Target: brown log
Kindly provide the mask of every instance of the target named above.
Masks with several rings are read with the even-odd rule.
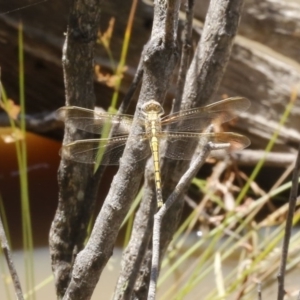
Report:
[[[299,62],[300,62],[300,58],[299,54],[300,50],[300,0],[259,0],[245,0],[241,22],[239,29],[239,34],[274,49],[278,52]],[[209,2],[209,0],[203,0],[196,3],[195,17],[203,21],[204,20]]]

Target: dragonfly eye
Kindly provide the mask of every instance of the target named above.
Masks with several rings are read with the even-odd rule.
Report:
[[[147,114],[152,112],[156,113],[160,115],[164,114],[164,111],[160,103],[154,100],[150,100],[143,104],[141,109],[144,114]]]

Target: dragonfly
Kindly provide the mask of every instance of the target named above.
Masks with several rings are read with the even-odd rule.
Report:
[[[153,160],[155,185],[156,189],[157,204],[160,208],[163,203],[161,188],[160,159],[160,149],[162,141],[171,143],[172,147],[166,147],[167,150],[163,153],[164,157],[177,160],[191,160],[194,150],[193,144],[197,143],[198,147],[204,147],[209,141],[218,144],[227,144],[226,152],[241,150],[249,145],[250,141],[246,136],[231,132],[204,132],[212,125],[217,126],[232,119],[250,106],[250,101],[242,97],[232,97],[201,107],[179,111],[163,117],[164,111],[160,103],[154,100],[148,101],[141,106],[140,115],[133,127],[134,121],[133,116],[124,114],[100,112],[80,107],[68,106],[58,109],[57,116],[67,124],[81,130],[98,135],[106,128],[112,129],[109,138],[102,138],[78,140],[63,145],[60,153],[62,157],[76,162],[107,165],[115,165],[119,163],[128,139],[133,139],[133,141],[145,143],[143,151],[139,151],[134,158],[136,162],[147,158],[152,154]],[[143,129],[138,131],[134,130],[137,126]]]

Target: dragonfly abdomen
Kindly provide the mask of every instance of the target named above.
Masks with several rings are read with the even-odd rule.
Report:
[[[152,152],[154,168],[154,175],[156,191],[157,199],[157,203],[158,207],[161,207],[163,204],[163,202],[161,190],[161,184],[160,165],[159,146],[159,140],[156,136],[152,136],[152,137],[150,140],[150,147]]]

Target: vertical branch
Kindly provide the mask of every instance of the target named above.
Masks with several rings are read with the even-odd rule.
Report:
[[[243,0],[211,0],[209,9],[207,14],[202,36],[199,42],[190,67],[188,71],[182,98],[182,106],[186,109],[193,107],[204,105],[213,95],[217,90],[230,56],[230,53],[234,37],[237,31],[242,9]],[[188,161],[184,160],[176,163],[167,161],[163,163],[162,172],[162,177],[169,180],[163,180],[163,195],[167,196],[171,194],[182,175],[188,167]],[[163,224],[168,226],[169,230],[162,232],[161,241],[161,250],[164,252],[177,226],[181,213],[183,203],[178,201],[170,209],[164,219]]]
[[[153,26],[150,40],[146,46],[143,54],[144,56],[144,79],[139,100],[139,104],[141,105],[145,102],[154,99],[160,102],[164,100],[171,76],[178,58],[177,45],[176,43],[177,23],[173,20],[178,19],[179,4],[179,0],[157,0],[154,4],[154,13]],[[168,30],[168,35],[166,34],[166,30]]]
[[[92,197],[87,191],[87,185],[91,180],[93,173],[92,167],[83,164],[79,164],[62,159],[60,165],[58,173],[59,193],[59,198],[58,207],[51,227],[49,239],[52,265],[56,283],[56,289],[57,295],[61,298],[64,294],[69,283],[70,275],[76,255],[82,249],[84,241],[86,237],[87,228],[94,203],[96,188]],[[65,43],[63,49],[63,65],[66,96],[66,104],[85,107],[93,109],[95,101],[93,85],[93,67],[94,49],[100,17],[101,0],[71,0],[68,26]],[[65,131],[64,142],[69,142],[75,139],[81,139],[87,136],[66,125]]]
[[[157,213],[154,218],[153,237],[152,250],[153,248],[152,255],[151,278],[148,296],[148,300],[154,300],[156,293],[156,286],[159,272],[160,252],[160,237],[162,230],[162,221],[168,210],[175,202],[179,200],[182,196],[186,188],[190,183],[193,178],[205,162],[211,150],[218,149],[224,149],[224,145],[215,145],[212,143],[207,143],[203,148],[201,152],[192,163],[190,168],[187,171],[181,178],[176,187],[163,206]]]
[[[223,75],[227,63],[229,59],[230,52],[234,37],[237,31],[243,0],[211,0],[202,38],[199,42],[197,49],[198,53],[194,57],[191,65],[189,69],[183,93],[182,101],[185,105],[185,109],[192,107],[201,105],[202,98],[208,100],[216,91]],[[189,161],[185,160],[176,162],[172,161],[163,161],[162,172],[163,198],[166,199],[173,192],[176,185],[183,173],[187,170]],[[178,199],[170,208],[164,218],[162,228],[169,228],[161,232],[160,243],[160,260],[165,251],[177,227],[180,218],[183,205],[182,199]],[[136,285],[135,290],[136,295],[140,298],[146,298],[145,288],[148,284],[150,275],[150,260],[151,252],[147,251],[141,267],[143,271],[137,281],[140,285]],[[154,186],[150,184],[152,172],[147,168],[145,178],[145,185]],[[153,189],[147,193],[147,201],[156,199],[155,190]],[[139,235],[148,234],[152,234],[149,232],[144,232]],[[140,228],[134,228],[136,232]]]
[[[136,194],[140,183],[145,164],[144,160],[136,163],[136,159],[144,149],[144,144],[129,136],[127,144],[121,161],[119,170],[114,178],[108,195],[97,218],[90,238],[85,248],[77,255],[74,266],[70,283],[64,297],[66,299],[89,299],[91,296],[103,269],[111,255],[120,226],[128,211],[133,198]],[[144,73],[141,90],[135,117],[139,117],[141,105],[150,99],[156,99],[160,101],[164,99],[169,84],[170,78],[174,69],[178,55],[176,41],[170,41],[166,44],[163,34],[162,28],[161,17],[167,15],[163,12],[167,2],[159,0],[156,6],[156,11],[160,11],[159,16],[154,17],[154,27],[158,28],[157,24],[160,23],[160,29],[153,34],[144,51],[143,64]],[[142,131],[138,122],[134,122],[133,127],[134,135]],[[173,18],[178,18],[178,11],[170,12],[168,10],[167,14],[175,13],[177,15]],[[177,28],[173,28],[173,38]]]
[[[262,286],[260,281],[257,285],[257,298],[258,300],[262,300]]]
[[[131,299],[136,280],[140,272],[140,267],[143,261],[144,255],[148,248],[149,241],[151,240],[151,233],[153,225],[153,217],[156,211],[156,199],[149,197],[147,200],[142,202],[138,211],[136,214],[133,226],[131,237],[127,247],[123,254],[121,262],[121,270],[114,293],[113,299],[117,300],[124,299]],[[144,191],[144,195],[147,195],[149,191],[152,192],[152,187],[145,186]],[[137,298],[141,299],[140,297]]]
[[[240,19],[243,4],[243,0],[211,0],[207,14],[205,23],[200,41],[197,46],[191,65],[187,74],[186,83],[183,96],[182,105],[185,109],[190,107],[203,106],[208,102],[217,90],[226,68],[230,56],[234,38],[236,34]]]
[[[216,91],[223,75],[227,63],[229,59],[231,49],[234,37],[237,31],[242,8],[243,0],[211,0],[209,9],[207,14],[202,37],[198,44],[197,49],[188,72],[182,97],[182,105],[184,109],[204,105],[212,96]],[[188,160],[175,162],[164,161],[162,167],[162,173],[163,195],[165,199],[173,192],[176,185],[179,180],[188,167]],[[160,258],[163,255],[177,227],[180,218],[183,205],[182,199],[178,199],[170,208],[164,218],[162,227],[169,229],[161,231],[160,244]],[[147,281],[149,274],[142,274],[144,281]],[[151,197],[155,197],[154,190]]]
[[[22,291],[21,286],[17,272],[13,261],[10,248],[7,240],[2,221],[1,216],[0,217],[0,235],[1,247],[3,250],[7,263],[11,277],[14,286],[16,297],[16,299],[20,300],[24,299]]]
[[[145,66],[144,73],[144,80],[141,92],[140,100],[145,101],[152,99],[162,102],[169,84],[170,77],[172,74],[176,61],[177,55],[176,36],[178,23],[179,1],[156,1],[154,9],[154,18],[151,39],[145,47],[143,54]],[[152,197],[152,193],[155,189],[152,181],[147,180],[147,184],[145,184],[144,197],[135,219],[132,236],[122,258],[122,268],[115,291],[114,299],[127,299],[131,297],[138,276],[140,272],[136,272],[141,269],[142,260],[147,249],[151,235],[153,220],[153,214],[156,208],[156,197]],[[153,177],[152,159],[147,164],[145,175],[146,178]],[[149,282],[143,283],[143,291],[147,294]],[[145,294],[137,296],[144,299]],[[122,289],[125,285],[127,287]]]
[[[278,282],[278,293],[277,300],[283,300],[285,293],[284,287],[285,277],[285,271],[287,260],[289,245],[291,233],[293,222],[293,218],[296,205],[298,189],[298,184],[300,173],[300,143],[299,145],[298,154],[292,178],[292,185],[290,193],[289,202],[289,207],[286,222],[284,240],[283,240],[281,260],[278,275],[277,274]]]
[[[174,0],[173,0],[164,1],[167,3],[166,12],[167,12],[165,22],[164,40],[166,45],[170,44],[170,45],[174,44],[175,41],[176,43],[178,24],[178,16],[180,5],[180,1]]]
[[[131,84],[123,99],[118,111],[118,113],[123,114],[125,114],[127,111],[133,96],[137,89],[142,79],[143,73],[143,60],[141,56],[135,75]]]
[[[186,15],[185,25],[184,26],[182,51],[181,56],[180,66],[177,81],[177,87],[175,99],[173,107],[171,112],[176,112],[180,110],[182,96],[186,77],[186,74],[188,69],[188,65],[190,57],[192,40],[192,27],[194,11],[194,0],[188,0],[185,5]]]

